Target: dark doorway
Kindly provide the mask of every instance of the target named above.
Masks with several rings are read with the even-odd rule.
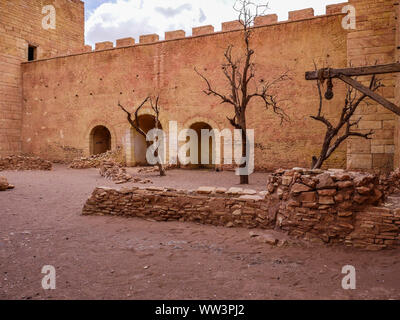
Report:
[[[148,165],[147,158],[146,160],[147,144],[146,139],[141,135],[134,129],[132,128],[134,150],[134,154],[136,165]],[[139,116],[139,124],[141,129],[147,134],[148,132],[156,127],[156,121],[154,116],[147,114]],[[158,129],[162,129],[161,123],[158,123]]]
[[[28,61],[32,61],[37,59],[37,47],[33,46],[34,45],[29,45],[28,48]]]
[[[213,163],[212,162],[213,142],[211,138],[209,139],[207,148],[208,146],[209,159],[208,164],[203,164],[201,163],[202,153],[202,147],[201,130],[203,129],[208,130],[212,130],[212,127],[208,124],[204,122],[196,122],[190,126],[190,129],[194,130],[197,134],[198,140],[198,164],[193,164],[188,167],[195,169],[197,168],[200,169],[210,169],[214,167]]]
[[[94,155],[101,154],[111,150],[111,135],[109,130],[104,126],[98,126],[94,128],[93,129],[90,136],[91,154]]]

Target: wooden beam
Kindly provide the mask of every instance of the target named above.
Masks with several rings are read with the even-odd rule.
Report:
[[[350,76],[364,76],[369,75],[380,74],[395,73],[400,72],[400,63],[393,63],[391,64],[381,65],[358,67],[353,68],[335,69],[330,69],[324,68],[319,76],[320,71],[312,71],[306,72],[305,76],[306,80],[318,80],[320,75],[323,79],[332,78],[336,78],[340,75]]]
[[[350,85],[359,91],[363,93],[384,107],[391,111],[400,116],[400,108],[391,102],[370,89],[352,78],[342,74],[336,76],[341,80]]]

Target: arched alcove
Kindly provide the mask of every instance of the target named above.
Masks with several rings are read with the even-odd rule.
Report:
[[[111,150],[111,135],[110,131],[104,126],[100,125],[93,128],[90,134],[90,154],[93,155],[101,154]]]
[[[136,166],[137,165],[147,165],[146,154],[148,145],[147,144],[146,139],[133,128],[131,128],[131,134],[133,142],[134,156]],[[156,121],[154,115],[145,114],[138,117],[140,129],[141,129],[147,134],[148,132],[156,127]],[[158,123],[158,129],[162,129],[161,123]]]
[[[208,143],[208,147],[209,159],[208,164],[203,164],[201,163],[202,153],[202,137],[201,130],[212,130],[212,128],[208,123],[204,122],[194,122],[190,127],[190,129],[194,130],[196,132],[198,141],[197,140],[198,146],[198,164],[194,164],[190,165],[190,168],[200,168],[198,169],[207,168],[212,168],[214,167],[212,159],[213,147],[213,140],[210,136]],[[188,156],[191,153],[189,152]]]

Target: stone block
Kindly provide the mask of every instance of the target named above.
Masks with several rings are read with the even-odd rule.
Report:
[[[337,190],[335,189],[321,189],[323,190],[318,190],[318,195],[323,196],[333,196],[337,194]]]
[[[128,38],[117,39],[116,42],[116,46],[119,47],[133,46],[135,43],[135,39],[130,37],[126,37]]]
[[[342,10],[344,6],[348,5],[348,3],[340,3],[338,4],[327,5],[326,8],[326,13],[327,15],[334,14],[342,13]]]
[[[151,34],[147,35],[144,35],[140,36],[139,41],[142,44],[152,43],[160,41],[159,40],[159,35],[157,34]]]
[[[306,9],[298,10],[289,12],[289,20],[300,20],[314,17],[314,9],[312,8],[308,8]]]
[[[387,153],[385,154],[373,154],[372,157],[372,168],[377,168],[391,170],[393,169],[394,158],[394,154]]]
[[[320,195],[318,203],[319,201],[319,205],[320,204],[328,205],[335,204],[335,201],[333,197],[331,196],[321,196]]]
[[[317,197],[315,196],[317,195],[316,192],[302,192],[299,197],[299,201],[304,202],[315,202]]]
[[[233,21],[225,22],[222,23],[222,30],[223,32],[227,31],[231,31],[242,30],[243,28],[243,26],[240,21],[236,20]]]
[[[311,190],[311,188],[305,185],[298,183],[297,183],[292,186],[291,191],[292,193],[297,194],[302,192],[306,192]]]
[[[376,154],[380,154],[385,153],[385,146],[383,145],[371,145],[371,153]]]
[[[208,26],[204,26],[196,27],[192,28],[192,36],[196,36],[210,34],[214,33],[214,26],[210,25],[206,25]]]
[[[259,16],[255,18],[254,25],[256,26],[269,25],[274,24],[278,22],[278,18],[277,14],[268,14],[270,15]]]
[[[258,192],[256,190],[248,189],[244,189],[241,194],[244,195],[256,195]]]
[[[97,51],[101,50],[112,49],[113,47],[113,42],[109,41],[104,41],[106,42],[100,42],[95,44],[95,50]]]
[[[232,187],[227,191],[228,194],[233,195],[237,195],[242,194],[243,190],[242,188]]]
[[[358,125],[358,128],[362,130],[377,129],[382,129],[382,121],[373,121],[361,120]]]
[[[186,35],[184,30],[175,30],[177,31],[173,31],[165,32],[165,40],[170,40],[182,38],[185,38],[185,34]]]
[[[248,200],[259,201],[263,200],[263,198],[257,195],[243,195],[238,198],[241,200]]]
[[[372,154],[349,154],[348,156],[348,160],[347,165],[348,169],[372,169]]]
[[[215,193],[216,189],[215,187],[200,187],[197,189],[197,193],[200,194],[210,194]]]

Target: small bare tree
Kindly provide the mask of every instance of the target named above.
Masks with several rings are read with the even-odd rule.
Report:
[[[136,109],[134,113],[134,120],[132,117],[132,113],[130,112],[118,102],[118,106],[127,114],[127,119],[131,126],[141,135],[145,138],[146,143],[147,147],[150,147],[150,143],[147,139],[147,134],[140,126],[140,120],[139,113],[143,106],[150,100],[151,107],[155,114],[155,129],[159,129],[159,119],[160,111],[159,100],[159,96],[157,96],[154,103],[152,98],[148,95],[143,101]],[[159,170],[160,176],[166,176],[165,168],[164,168],[162,160],[157,149],[155,152],[155,156],[157,157],[157,166]]]
[[[272,109],[281,119],[281,121],[288,119],[287,115],[279,105],[277,98],[270,90],[281,81],[289,80],[288,71],[284,73],[274,80],[266,83],[262,77],[257,83],[256,79],[256,70],[254,60],[254,56],[255,52],[251,44],[254,22],[257,17],[263,15],[268,8],[268,4],[258,5],[248,0],[239,0],[235,3],[234,8],[238,13],[240,22],[243,28],[242,38],[244,45],[244,52],[237,58],[234,57],[233,52],[234,47],[231,43],[225,51],[224,56],[225,61],[222,65],[222,71],[227,81],[228,89],[226,94],[215,89],[209,79],[195,68],[196,73],[205,81],[207,87],[203,92],[209,96],[214,96],[220,99],[222,104],[227,104],[232,106],[234,110],[234,117],[227,117],[233,128],[241,130],[242,152],[242,156],[248,159],[247,148],[248,139],[246,132],[246,110],[252,100],[257,98],[261,100],[266,109]],[[249,179],[248,174],[240,175],[240,184],[249,184]],[[245,168],[247,163],[243,163],[240,167]]]
[[[322,90],[325,82],[321,77],[317,81],[317,85],[319,97],[318,114],[310,118],[323,123],[326,127],[326,131],[323,143],[319,157],[313,156],[312,161],[312,169],[320,169],[323,164],[346,139],[350,137],[360,137],[366,139],[370,139],[374,131],[370,130],[369,132],[365,133],[353,131],[358,125],[362,118],[354,119],[355,112],[362,102],[367,103],[365,100],[368,96],[364,94],[359,95],[357,90],[350,85],[346,85],[346,94],[345,99],[338,122],[334,124],[323,115],[323,97]],[[374,76],[371,77],[369,88],[374,92],[384,85]],[[326,96],[328,100],[332,98],[332,94],[329,88],[332,84],[328,81],[328,88]],[[315,68],[317,70],[316,65]]]

